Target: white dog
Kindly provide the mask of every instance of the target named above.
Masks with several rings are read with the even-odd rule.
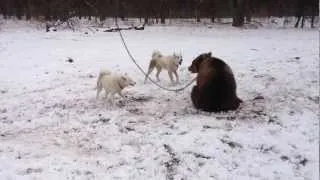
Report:
[[[154,69],[155,67],[157,70],[156,77],[158,82],[159,80],[160,82],[159,75],[162,69],[166,69],[168,72],[171,81],[173,84],[173,78],[172,73],[174,73],[176,77],[176,83],[179,83],[179,77],[177,71],[178,68],[181,64],[183,60],[181,54],[177,55],[174,53],[173,55],[169,56],[164,56],[158,51],[154,51],[152,54],[152,58],[149,64],[149,66],[147,74],[145,78],[145,82],[150,74]]]
[[[99,96],[99,95],[103,88],[105,91],[105,97],[108,101],[110,95],[113,99],[113,97],[116,93],[120,96],[123,97],[122,93],[121,92],[124,88],[130,86],[134,86],[136,83],[127,75],[122,75],[112,74],[109,70],[103,69],[102,69],[99,74],[97,81],[97,88],[96,86],[97,92],[96,97],[98,100]]]

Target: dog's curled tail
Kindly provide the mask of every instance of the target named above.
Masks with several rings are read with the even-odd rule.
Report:
[[[106,75],[110,75],[111,73],[109,70],[105,69],[101,69],[98,77],[96,87],[94,88],[95,90],[103,85],[101,83],[101,78]]]
[[[157,59],[162,57],[162,53],[161,55],[160,51],[154,50],[156,51],[153,51],[152,55],[152,59]]]

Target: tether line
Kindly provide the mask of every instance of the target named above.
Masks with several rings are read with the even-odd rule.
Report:
[[[128,55],[133,62],[142,73],[143,74],[154,84],[160,88],[166,90],[166,91],[177,92],[181,91],[185,89],[191,85],[196,79],[197,78],[195,78],[184,86],[180,88],[174,89],[168,88],[161,85],[152,79],[148,76],[147,75],[147,74],[137,62],[130,51],[127,45],[120,28],[118,24],[118,20],[119,10],[119,0],[117,0],[117,16],[115,18],[115,24],[117,29],[116,29],[119,33],[119,35],[121,39],[121,41]]]

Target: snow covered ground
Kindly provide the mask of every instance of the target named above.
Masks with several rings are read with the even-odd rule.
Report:
[[[264,179],[293,179],[316,180],[319,176],[319,48],[319,39],[317,30],[272,28],[244,29],[233,28],[228,25],[214,26],[210,29],[205,27],[184,27],[180,26],[164,27],[148,27],[143,31],[124,31],[128,46],[139,63],[146,69],[153,49],[158,49],[168,55],[175,51],[183,53],[184,61],[179,71],[183,85],[194,77],[188,73],[187,68],[194,57],[204,52],[212,51],[214,55],[223,59],[231,66],[235,74],[238,86],[238,95],[245,101],[238,111],[223,113],[207,113],[195,111],[190,100],[190,88],[178,93],[167,92],[158,88],[151,83],[143,84],[144,78],[126,54],[117,33],[85,31],[62,31],[46,33],[35,28],[21,26],[17,23],[0,27],[0,179],[6,180],[25,179],[138,179],[167,179],[172,180],[215,179],[220,180]],[[101,99],[96,101],[94,87],[100,67],[122,73],[126,72],[137,82],[136,86],[125,90],[126,99],[116,98],[116,106],[110,107]],[[169,86],[169,80],[166,72],[162,72],[161,77],[163,86]],[[68,57],[74,59],[73,63],[67,62]]]

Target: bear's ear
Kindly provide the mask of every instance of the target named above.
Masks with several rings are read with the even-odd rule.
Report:
[[[209,52],[207,54],[210,58],[212,54],[212,52]]]

